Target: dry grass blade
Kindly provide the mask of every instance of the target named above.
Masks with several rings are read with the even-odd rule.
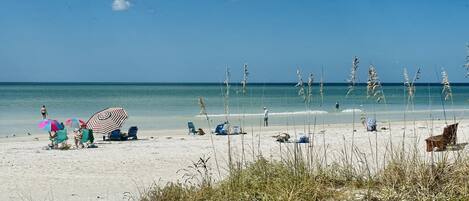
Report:
[[[211,128],[210,121],[208,114],[206,110],[206,105],[203,97],[199,97],[200,114],[203,115],[205,115],[207,123],[209,129]],[[214,143],[213,137],[211,134],[210,137],[213,153],[215,160],[216,165],[219,178],[220,176],[221,178],[221,174],[217,158],[216,151]]]
[[[349,79],[347,81],[349,85],[347,91],[346,96],[348,96],[354,90],[357,80],[357,73],[359,61],[359,58],[355,56],[353,60],[352,65],[351,71],[349,77]]]
[[[442,68],[441,77],[442,75],[442,80],[441,84],[443,85],[442,94],[444,98],[445,101],[449,99],[452,99],[452,92],[447,72],[443,69]]]

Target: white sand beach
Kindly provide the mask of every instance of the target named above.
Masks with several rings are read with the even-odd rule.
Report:
[[[183,174],[180,170],[185,168],[201,157],[211,157],[210,162],[214,177],[217,177],[210,139],[210,135],[200,136],[188,136],[186,130],[157,130],[151,131],[142,129],[139,133],[140,140],[135,141],[109,142],[100,141],[100,136],[96,136],[98,148],[90,149],[66,150],[43,150],[48,143],[47,134],[35,134],[25,137],[12,137],[0,139],[0,179],[3,183],[0,187],[0,200],[125,200],[138,197],[139,193],[150,187],[154,183],[163,186],[166,182],[183,181]],[[244,140],[246,159],[252,160],[253,147],[256,156],[258,152],[257,146],[260,144],[262,154],[265,158],[276,160],[280,159],[279,144],[270,136],[287,131],[286,126],[273,126],[266,128],[253,128],[255,134],[251,134],[251,128],[246,128],[249,134],[230,136],[236,160],[240,160],[242,143]],[[321,154],[325,144],[329,163],[338,158],[345,144],[349,147],[352,133],[350,124],[317,125],[316,133],[324,130],[324,134],[315,134],[314,148]],[[402,122],[391,122],[392,135],[389,135],[389,127],[382,131],[380,127],[388,127],[386,123],[379,122],[377,135],[380,159],[389,147],[391,140],[394,148],[401,145],[404,126]],[[421,121],[415,123],[417,137],[413,133],[414,125],[409,121],[407,125],[406,145],[412,146],[415,142],[425,158],[431,154],[425,153],[425,144],[424,139],[430,135],[431,122]],[[367,131],[357,123],[357,131],[355,135],[355,144],[361,151],[370,153],[370,149],[375,147],[375,135]],[[227,162],[227,136],[212,136],[218,153],[218,160],[224,172]],[[469,126],[462,121],[458,131],[458,143],[467,142],[467,131]],[[434,121],[434,135],[441,134],[444,126],[444,121]],[[304,130],[303,124],[295,127],[290,126],[288,132],[293,135]],[[283,143],[282,150],[292,146],[292,143]]]

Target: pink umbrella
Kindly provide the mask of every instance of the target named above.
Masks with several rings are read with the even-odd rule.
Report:
[[[57,131],[63,129],[63,126],[56,120],[46,119],[42,121],[41,121],[38,126],[41,129],[45,130],[49,132],[53,131]]]

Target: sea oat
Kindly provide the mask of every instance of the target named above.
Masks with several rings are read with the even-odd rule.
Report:
[[[319,94],[320,92],[321,101],[321,105],[322,107],[324,96],[324,88],[323,75],[321,75],[320,83]]]
[[[297,72],[298,83],[294,86],[297,87],[298,87],[298,95],[302,97],[303,97],[304,101],[306,101],[306,97],[305,92],[303,79],[302,78],[300,69],[297,69],[296,74]]]
[[[225,79],[223,83],[224,85],[225,83],[225,94],[224,94],[227,98],[229,95],[229,90],[230,74],[230,69],[227,67],[226,66]]]
[[[452,100],[452,92],[447,72],[443,69],[442,70],[441,74],[442,76],[442,80],[441,84],[443,85],[442,94],[444,97],[444,99],[445,101],[451,98]]]
[[[380,82],[376,69],[373,65],[370,65],[368,72],[367,91],[367,98],[372,97],[376,98],[376,101],[379,102],[384,99],[384,96],[382,92],[381,82]]]
[[[359,58],[355,56],[353,60],[352,65],[351,71],[349,77],[350,78],[346,81],[349,83],[348,89],[346,95],[347,96],[354,90],[357,80],[357,73],[359,61]]]
[[[246,94],[247,90],[247,81],[249,72],[248,71],[248,65],[246,64],[244,64],[243,69],[243,80],[241,81],[242,87],[242,91],[244,95]]]
[[[308,78],[308,88],[307,99],[308,103],[310,103],[312,98],[312,88],[314,79],[314,75],[311,73]]]
[[[469,41],[466,45],[467,50],[466,63],[464,66],[465,67],[467,72],[466,73],[466,77],[469,77]]]
[[[420,79],[420,77],[421,69],[419,68],[418,67],[417,71],[412,80],[409,80],[409,76],[408,75],[407,70],[408,69],[404,68],[404,85],[406,86],[409,99],[413,99],[415,92],[415,81],[419,79]]]

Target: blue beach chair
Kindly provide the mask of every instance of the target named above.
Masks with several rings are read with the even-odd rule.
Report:
[[[138,139],[137,134],[138,128],[135,126],[133,126],[129,128],[127,136],[127,139],[137,140]]]
[[[226,122],[225,123],[217,125],[215,129],[215,134],[218,135],[228,135],[227,126],[225,125],[229,125]]]
[[[197,131],[193,122],[188,122],[188,134],[191,135],[189,134],[196,135],[197,133]]]
[[[112,131],[109,136],[109,140],[114,141],[126,140],[127,139],[123,137],[121,133],[120,129],[115,129],[117,130]]]

